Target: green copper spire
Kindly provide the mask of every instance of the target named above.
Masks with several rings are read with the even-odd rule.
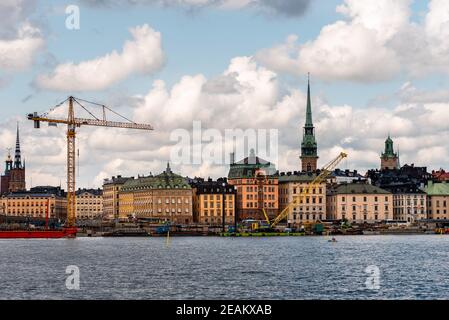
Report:
[[[305,127],[313,127],[312,114],[311,104],[310,89],[310,74],[308,74],[308,82],[307,99],[307,103],[306,116],[306,120]]]
[[[306,120],[303,133],[303,138],[301,146],[301,158],[303,161],[303,171],[304,169],[304,163],[313,160],[313,166],[312,170],[316,170],[316,159],[318,158],[317,153],[317,143],[315,137],[315,132],[313,123],[312,118],[312,111],[310,89],[310,75],[308,78],[307,101],[306,116]]]
[[[390,134],[389,133],[388,137],[385,142],[385,150],[382,156],[384,157],[391,158],[397,157],[397,154],[394,152],[393,141],[390,136]]]

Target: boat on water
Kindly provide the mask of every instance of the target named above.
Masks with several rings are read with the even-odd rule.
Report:
[[[52,230],[4,230],[0,231],[0,239],[40,239],[38,238],[46,239],[69,238],[76,238],[77,228],[75,227],[68,227],[60,229]]]
[[[47,200],[46,214],[45,219],[45,227],[36,229],[37,228],[32,228],[12,229],[0,230],[0,239],[47,239],[70,238],[75,238],[78,230],[76,227],[67,226],[62,228],[52,229],[49,228],[49,200]]]

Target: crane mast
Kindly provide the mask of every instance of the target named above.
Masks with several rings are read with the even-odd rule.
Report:
[[[83,125],[109,127],[123,128],[143,130],[153,130],[152,126],[148,124],[139,124],[132,121],[119,114],[106,106],[80,99],[71,96],[56,107],[58,107],[68,101],[68,114],[66,119],[58,118],[48,117],[46,113],[42,115],[38,115],[37,112],[28,115],[28,119],[34,121],[34,128],[40,128],[40,122],[45,122],[56,125],[58,124],[67,124],[67,213],[67,227],[75,227],[76,219],[76,160],[76,148],[75,143],[76,139],[76,128]],[[96,105],[102,106],[103,119],[98,118],[79,102],[82,101]],[[76,103],[89,113],[93,118],[79,118],[75,117],[74,107],[74,103]],[[126,120],[126,122],[110,121],[106,120],[106,109]]]
[[[75,126],[73,104],[73,97],[69,97],[69,102],[67,132],[67,223],[69,227],[75,226],[76,212],[76,201],[75,197],[76,187],[76,183],[75,179],[76,175],[75,162]]]
[[[338,157],[337,157],[331,161],[322,169],[320,173],[313,181],[309,183],[307,187],[303,189],[299,196],[293,199],[293,201],[288,204],[281,212],[271,223],[271,228],[273,228],[283,220],[287,217],[291,209],[298,205],[306,196],[312,193],[312,189],[314,188],[326,180],[330,173],[336,168],[340,161],[347,157],[347,153],[341,152]]]

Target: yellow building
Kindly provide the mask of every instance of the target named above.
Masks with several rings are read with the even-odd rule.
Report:
[[[76,218],[79,220],[89,220],[102,218],[103,214],[103,198],[101,189],[79,189],[76,193]]]
[[[223,221],[223,213],[225,217],[225,224],[233,224],[235,220],[235,216],[236,212],[235,208],[236,204],[236,189],[224,179],[219,179],[216,181],[199,179],[199,180],[192,183],[193,191],[193,199],[194,221],[201,224],[216,225],[222,225]]]
[[[326,183],[324,182],[311,189],[311,193],[305,196],[301,197],[303,190],[308,188],[310,183],[316,178],[316,173],[306,172],[289,172],[285,173],[281,173],[279,177],[279,203],[280,211],[284,210],[289,204],[295,200],[299,203],[290,209],[288,215],[287,222],[290,226],[299,227],[306,223],[311,223],[324,220],[326,219]]]
[[[375,186],[361,182],[362,183],[345,183],[329,188],[327,195],[327,218],[333,220],[345,220],[356,223],[374,223],[393,219],[393,196],[390,192]]]
[[[435,220],[449,220],[449,183],[445,182],[435,183],[430,180],[424,190],[427,195],[427,218]]]
[[[142,177],[135,179],[128,179],[119,192],[119,216],[122,221],[131,218],[149,218],[158,221],[168,221],[180,224],[189,224],[193,222],[192,198],[192,188],[182,176],[173,173],[168,165],[166,170],[162,173],[156,176]]]
[[[103,219],[113,220],[119,218],[119,194],[120,190],[126,181],[134,178],[123,177],[119,174],[116,178],[115,176],[110,179],[105,179],[103,185]]]
[[[18,192],[6,194],[1,197],[1,214],[12,217],[21,217],[43,219],[45,218],[48,210],[48,217],[63,220],[67,218],[67,201],[65,192],[59,188],[55,187],[35,187],[28,191]]]

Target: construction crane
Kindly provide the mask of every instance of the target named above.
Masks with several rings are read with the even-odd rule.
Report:
[[[67,124],[67,220],[66,227],[75,227],[76,217],[76,204],[75,193],[76,189],[75,174],[75,166],[76,162],[75,155],[75,146],[76,128],[86,125],[93,126],[123,128],[145,130],[153,130],[152,126],[148,124],[138,124],[119,114],[108,107],[107,106],[70,96],[50,111],[52,111],[64,104],[68,101],[68,113],[67,118],[57,118],[48,116],[48,112],[40,115],[36,112],[28,115],[28,119],[34,121],[34,128],[40,128],[40,122],[46,122],[51,126],[57,126],[57,124]],[[81,104],[81,102],[98,106],[102,108],[102,119],[98,118],[94,114]],[[74,106],[74,102],[88,113],[93,118],[81,118],[75,117]],[[126,120],[126,122],[109,121],[105,118],[108,111]]]
[[[300,202],[302,200],[308,195],[312,193],[312,189],[316,187],[324,181],[325,181],[331,172],[336,168],[340,161],[347,157],[347,153],[341,152],[338,157],[329,162],[320,172],[320,173],[313,181],[309,183],[307,187],[303,189],[299,196],[294,198],[292,202],[287,205],[276,218],[271,221],[271,228],[273,228],[288,216],[290,210],[297,206]]]

